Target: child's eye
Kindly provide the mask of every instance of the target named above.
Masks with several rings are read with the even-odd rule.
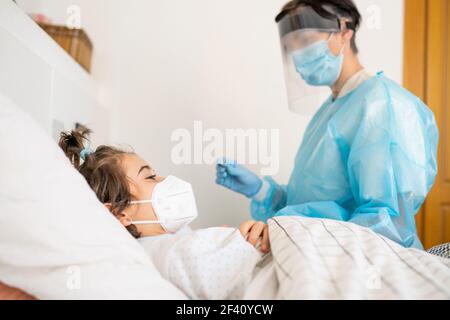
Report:
[[[146,178],[148,180],[155,180],[157,176],[155,175],[153,175]]]

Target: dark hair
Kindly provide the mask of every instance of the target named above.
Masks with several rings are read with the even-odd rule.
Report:
[[[80,154],[85,148],[84,142],[88,141],[88,136],[92,131],[85,127],[81,127],[69,133],[61,133],[59,145],[74,166],[84,177],[96,195],[99,201],[105,204],[110,204],[110,211],[114,216],[119,217],[129,204],[131,197],[127,178],[123,170],[120,166],[120,157],[129,153],[110,146],[101,146],[91,153],[87,154],[83,163]],[[131,225],[126,228],[136,239],[141,236],[135,225]]]
[[[350,19],[354,27],[354,34],[351,40],[351,46],[352,50],[356,55],[359,51],[356,42],[356,32],[359,28],[362,21],[362,17],[353,0],[292,0],[283,6],[282,10],[275,19],[277,23],[287,15],[291,13],[301,6],[310,6],[316,13],[325,18],[336,18],[336,14],[340,17],[344,17]]]

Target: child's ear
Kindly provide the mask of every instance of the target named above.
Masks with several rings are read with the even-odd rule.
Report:
[[[122,214],[117,215],[117,217],[120,222],[124,227],[128,227],[128,226],[132,225],[133,222],[131,218],[126,213],[122,213]]]
[[[122,213],[120,214],[115,215],[116,217],[124,227],[128,227],[128,226],[132,225],[132,219],[126,213]],[[112,207],[111,203],[105,203],[104,205],[109,211],[113,213],[111,209]]]

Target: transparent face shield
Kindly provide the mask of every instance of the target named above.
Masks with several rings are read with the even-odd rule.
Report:
[[[323,86],[311,86],[301,77],[294,62],[293,54],[301,49],[296,46],[289,47],[290,36],[297,36],[301,33],[305,34],[309,31],[296,31],[287,35],[286,34],[283,44],[283,62],[285,78],[285,82],[288,96],[289,109],[293,112],[306,116],[312,116],[317,112],[320,106],[329,96],[331,91],[329,87]],[[328,39],[329,35],[325,33],[319,36],[316,32],[316,42]],[[315,44],[313,41],[310,45]],[[298,48],[296,49],[289,49],[291,48]]]
[[[294,54],[301,52],[319,42],[328,40],[333,33],[337,33],[341,31],[341,19],[336,15],[329,13],[330,18],[325,18],[320,15],[310,7],[306,6],[301,6],[293,13],[287,14],[279,20],[278,25],[280,34],[282,49],[284,69],[288,97],[289,109],[294,112],[306,116],[311,116],[315,114],[323,103],[329,96],[331,92],[330,88],[326,86],[313,86],[307,83],[298,72],[297,67],[294,62]],[[347,27],[351,27],[350,23]]]

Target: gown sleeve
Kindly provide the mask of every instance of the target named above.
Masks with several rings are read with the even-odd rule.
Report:
[[[269,177],[266,177],[264,182],[268,187],[268,189],[264,196],[259,199],[254,198],[251,204],[251,212],[252,218],[258,221],[266,221],[271,218],[274,217],[277,212],[286,206],[287,202],[287,186],[280,185],[273,179]]]

